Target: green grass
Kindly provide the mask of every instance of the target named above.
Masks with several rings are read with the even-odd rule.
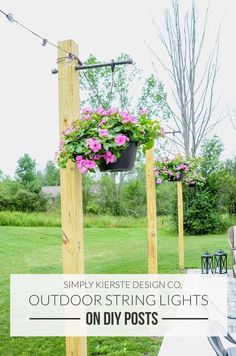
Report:
[[[48,213],[38,212],[29,213],[23,212],[18,212],[0,211],[0,226],[14,226],[37,227],[61,227],[61,218],[59,212],[46,212]],[[146,218],[140,218],[128,217],[120,216],[122,217],[107,216],[93,216],[89,215],[84,217],[84,227],[87,228],[93,227],[94,228],[115,228],[138,227],[146,227]],[[158,217],[158,224],[162,227],[163,225],[170,224],[170,219],[167,217]]]
[[[60,228],[39,227],[9,227],[1,226],[0,231],[0,269],[1,273],[0,284],[0,356],[34,356],[39,355],[60,356],[65,354],[65,345],[64,338],[40,338],[29,338],[9,337],[9,273],[62,273]],[[85,229],[85,241],[86,273],[147,273],[147,232],[145,227],[127,228],[90,228]],[[161,341],[161,338],[114,338],[94,338],[88,338],[89,355],[107,355],[111,356],[121,355],[127,356],[156,355]],[[218,247],[228,251],[226,235],[189,236],[185,238],[185,245],[186,267],[199,268],[200,260],[200,254],[206,250],[214,252]],[[159,273],[178,273],[178,258],[177,251],[178,245],[177,236],[159,228],[158,233],[159,255]],[[163,223],[159,221],[159,227]]]

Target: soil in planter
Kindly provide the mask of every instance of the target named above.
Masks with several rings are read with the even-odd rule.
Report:
[[[105,162],[99,165],[99,168],[101,172],[112,171],[110,172],[130,171],[133,169],[136,157],[137,149],[137,143],[135,142],[130,142],[126,149],[122,150],[121,153],[121,157],[117,159],[117,161],[113,163],[106,164]]]

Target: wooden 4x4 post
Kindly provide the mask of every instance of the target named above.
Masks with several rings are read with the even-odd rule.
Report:
[[[66,168],[61,169],[61,205],[62,225],[63,259],[63,272],[66,274],[84,274],[84,253],[83,230],[83,213],[82,190],[82,177],[74,162],[68,162]],[[58,54],[58,69],[59,91],[59,107],[60,133],[66,129],[75,118],[79,118],[80,110],[79,87],[79,71],[76,71],[77,59],[73,59],[69,65],[66,61],[66,57],[65,53],[68,52],[78,56],[78,45],[72,40],[68,40],[57,43],[59,47]],[[147,195],[148,229],[148,273],[154,274],[157,273],[157,252],[156,229],[156,197],[155,190],[154,163],[154,149],[150,149],[146,155],[146,179]],[[66,356],[87,356],[87,348],[86,337],[66,337]]]
[[[66,168],[60,170],[61,178],[61,206],[63,253],[63,272],[66,274],[84,274],[84,254],[83,231],[83,213],[82,190],[82,177],[74,162],[69,161]],[[59,47],[58,54],[58,70],[59,92],[59,109],[60,133],[68,127],[74,118],[78,118],[80,111],[79,84],[79,72],[74,69],[77,63],[75,59],[69,64],[66,61],[66,55],[63,49],[78,56],[78,46],[73,40],[68,40],[57,43]],[[66,356],[83,356],[87,355],[87,345],[85,337],[66,337]]]

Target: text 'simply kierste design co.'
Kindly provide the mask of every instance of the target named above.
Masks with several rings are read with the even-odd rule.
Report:
[[[224,328],[226,327],[227,291],[226,278],[210,278],[202,276],[166,275],[11,275],[11,336],[18,336],[123,336],[162,336],[167,334],[175,336],[186,335],[211,335],[212,316]],[[215,307],[220,305],[220,310]]]

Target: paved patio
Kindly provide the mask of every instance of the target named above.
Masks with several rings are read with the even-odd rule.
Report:
[[[207,339],[202,337],[187,337],[189,338],[181,337],[165,337],[158,355],[159,356],[216,356]],[[228,271],[228,315],[236,316],[236,281],[233,277],[232,271]],[[228,331],[236,336],[236,320],[228,319]],[[200,274],[201,270],[194,269],[192,270],[188,270],[188,274]],[[223,344],[227,347],[232,347],[232,344],[230,344],[226,341],[222,340]]]

